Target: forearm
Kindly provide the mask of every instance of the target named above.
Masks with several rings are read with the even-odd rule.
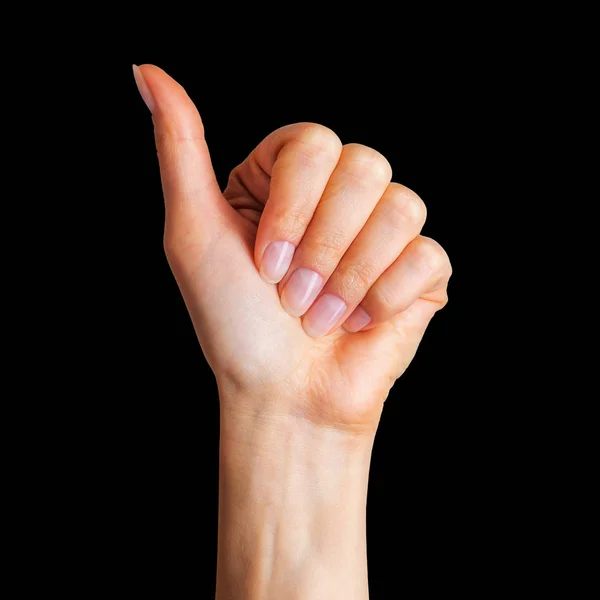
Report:
[[[286,600],[319,598],[353,600],[368,599],[366,552],[366,496],[372,440],[311,423],[303,417],[230,416],[222,412],[221,425],[217,600],[239,600],[269,599]]]

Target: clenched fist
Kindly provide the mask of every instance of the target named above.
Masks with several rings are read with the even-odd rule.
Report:
[[[226,190],[221,193],[213,171],[200,115],[183,89],[159,68],[148,65],[134,69],[138,86],[153,115],[166,208],[165,251],[190,313],[204,353],[215,374],[220,390],[243,392],[243,399],[221,392],[221,402],[237,402],[223,408],[235,414],[256,411],[300,415],[316,423],[338,428],[374,430],[390,387],[409,365],[430,319],[446,302],[451,266],[446,253],[436,241],[419,235],[426,216],[425,204],[415,192],[392,180],[392,167],[377,150],[358,144],[343,144],[333,131],[318,124],[298,123],[273,131],[231,174]],[[248,405],[248,398],[260,398],[260,406]]]

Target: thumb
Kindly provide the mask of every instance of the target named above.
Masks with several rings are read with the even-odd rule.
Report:
[[[182,86],[165,73],[162,69],[152,65],[133,65],[134,77],[140,93],[152,114],[166,209],[167,227],[185,222],[188,230],[192,229],[198,234],[196,225],[202,229],[215,225],[215,220],[219,220],[230,207],[222,195],[212,165],[204,134],[204,127],[198,111]]]

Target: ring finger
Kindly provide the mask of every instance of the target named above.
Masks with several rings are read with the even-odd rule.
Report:
[[[452,271],[449,259],[445,251],[436,241],[424,236],[418,236],[409,244],[398,258],[382,275],[369,290],[360,304],[344,323],[343,328],[350,332],[354,332],[369,328],[391,319],[409,308],[421,297],[435,304],[443,304],[447,298],[445,290]]]

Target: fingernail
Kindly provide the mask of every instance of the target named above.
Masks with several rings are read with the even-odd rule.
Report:
[[[352,313],[344,323],[343,328],[350,332],[356,332],[358,331],[370,323],[372,319],[366,311],[362,307],[358,306]]]
[[[304,329],[311,337],[318,338],[327,334],[346,310],[347,306],[338,296],[331,294],[323,294],[314,304],[303,319],[303,325]]]
[[[281,298],[282,305],[287,312],[294,317],[298,317],[304,314],[308,309],[318,294],[322,287],[323,283],[323,278],[317,273],[309,269],[303,268],[298,268],[292,275],[286,284],[283,291]]]
[[[151,113],[155,113],[154,112],[156,105],[155,101],[146,83],[141,70],[137,65],[133,65],[133,70],[134,76],[139,92]]]
[[[278,241],[270,244],[265,251],[262,259],[260,271],[261,277],[268,283],[278,283],[285,275],[291,263],[295,249],[293,245],[286,241]]]

